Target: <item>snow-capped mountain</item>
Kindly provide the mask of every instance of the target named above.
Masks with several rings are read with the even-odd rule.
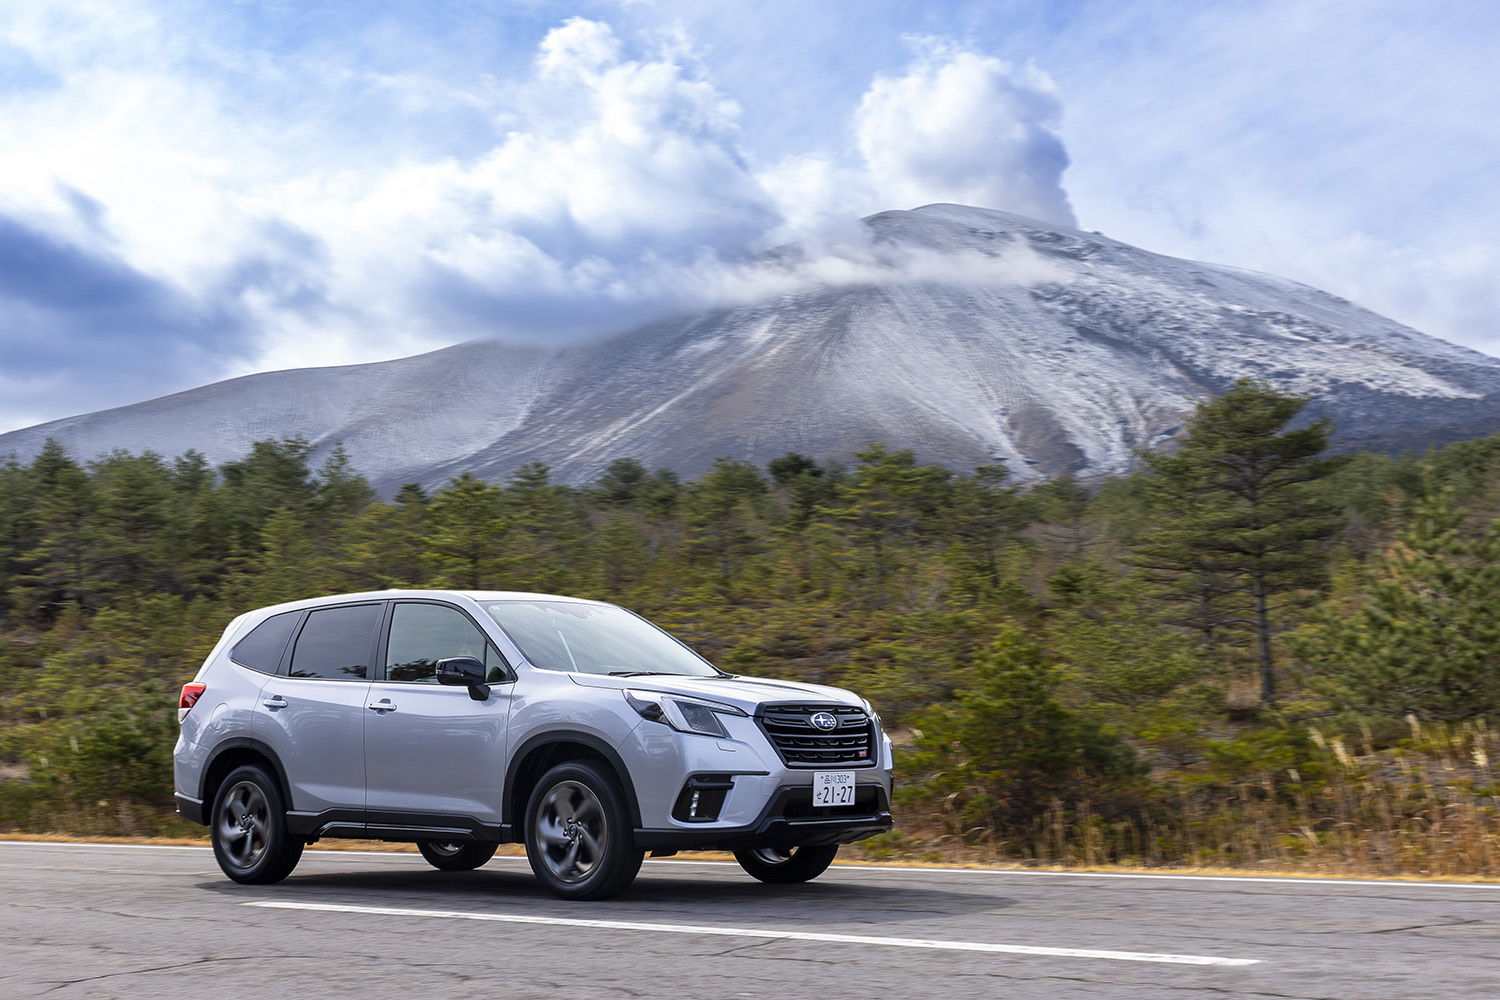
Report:
[[[80,459],[118,448],[173,456],[194,447],[216,463],[240,457],[256,439],[302,435],[325,450],[342,441],[356,466],[385,493],[410,480],[436,487],[464,469],[497,480],[531,459],[545,461],[562,481],[586,483],[621,456],[696,476],[721,454],[761,463],[791,450],[847,462],[852,451],[874,440],[956,468],[1002,462],[1021,480],[1071,472],[1087,478],[1128,470],[1134,449],[1160,446],[1181,426],[1194,400],[1248,376],[1317,396],[1313,411],[1334,417],[1340,445],[1393,451],[1500,430],[1500,360],[1429,337],[1317,289],[1263,274],[1160,256],[1104,237],[1001,212],[946,204],[866,218],[869,245],[832,254],[787,247],[743,266],[741,302],[639,327],[603,341],[552,349],[475,341],[420,356],[376,364],[263,373],[0,435],[0,452],[27,458],[52,436]]]

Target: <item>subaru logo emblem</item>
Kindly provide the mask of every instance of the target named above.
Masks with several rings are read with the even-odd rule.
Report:
[[[837,728],[838,723],[836,719],[832,714],[825,712],[820,712],[811,716],[810,723],[816,728],[823,731],[829,731]]]

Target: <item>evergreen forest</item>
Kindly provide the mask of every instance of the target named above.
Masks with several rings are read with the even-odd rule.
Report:
[[[173,815],[171,763],[178,693],[235,615],[259,606],[323,594],[410,587],[541,591],[610,600],[649,617],[727,671],[848,686],[872,701],[897,744],[897,830],[852,848],[855,857],[1082,865],[1127,864],[1451,875],[1500,873],[1500,434],[1401,457],[1330,452],[1331,424],[1307,417],[1312,400],[1246,380],[1199,404],[1169,453],[1142,454],[1134,475],[1089,484],[1066,477],[1023,487],[998,465],[954,471],[872,442],[841,466],[791,452],[762,468],[725,456],[694,481],[624,458],[585,488],[557,484],[539,461],[494,484],[464,473],[432,493],[411,484],[382,501],[339,448],[318,464],[304,439],[261,440],[242,458],[214,469],[198,453],[71,456],[53,442],[29,461],[0,460],[0,834],[203,835]]]

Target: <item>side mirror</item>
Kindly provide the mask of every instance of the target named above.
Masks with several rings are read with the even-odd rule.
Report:
[[[453,686],[467,686],[471,698],[476,701],[485,701],[490,693],[490,688],[485,682],[486,670],[484,664],[474,657],[463,656],[440,659],[435,665],[435,675],[440,685]]]

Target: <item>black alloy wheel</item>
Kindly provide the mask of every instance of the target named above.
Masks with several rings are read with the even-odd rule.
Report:
[[[266,769],[258,765],[246,765],[233,770],[220,785],[212,806],[210,836],[216,860],[227,876],[235,881],[248,884],[270,884],[286,879],[300,859],[305,842],[290,835],[285,822],[285,809],[278,784]]]
[[[450,842],[430,841],[417,841],[417,846],[424,859],[436,869],[447,871],[467,871],[479,868],[488,862],[496,852],[498,845],[492,842]]]
[[[830,866],[838,851],[838,844],[822,846],[804,846],[785,849],[761,848],[734,852],[735,859],[747,873],[760,881],[771,884],[791,884],[809,881],[819,876]]]
[[[644,854],[634,847],[633,834],[623,796],[612,774],[593,762],[577,761],[561,764],[549,770],[536,785],[527,808],[526,841],[528,858],[535,874],[551,893],[565,899],[603,899],[621,892],[636,877]]]

